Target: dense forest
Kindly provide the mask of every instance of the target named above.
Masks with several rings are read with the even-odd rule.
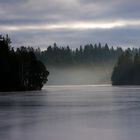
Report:
[[[111,76],[112,84],[115,85],[140,85],[140,50],[135,49],[135,51],[133,51],[129,49],[124,52],[123,53],[119,58],[116,65],[115,66],[113,70],[112,77]]]
[[[34,52],[39,59],[43,61],[46,65],[51,66],[59,67],[70,66],[70,67],[75,66],[79,67],[79,66],[83,65],[83,67],[88,66],[89,70],[92,66],[94,68],[93,71],[93,75],[97,73],[95,69],[96,68],[102,72],[100,73],[98,73],[98,77],[101,77],[106,75],[110,76],[111,81],[113,85],[139,85],[140,83],[140,49],[138,48],[133,48],[131,49],[129,48],[125,50],[119,47],[116,48],[110,47],[106,44],[102,46],[101,43],[92,45],[93,44],[88,44],[83,47],[77,48],[74,50],[70,49],[69,46],[65,47],[58,47],[56,43],[52,46],[49,46],[46,50],[42,51],[39,49],[34,50]],[[99,83],[103,83],[103,81],[99,81],[101,82],[96,82]],[[105,71],[101,71],[102,68]],[[102,80],[106,80],[104,79],[102,78]]]
[[[22,46],[16,49],[11,47],[11,42],[8,36],[4,37],[0,35],[0,67],[1,65],[0,74],[0,91],[7,91],[30,90],[40,90],[47,81],[47,78],[49,74],[48,70],[46,70],[46,65],[48,68],[55,67],[51,71],[51,75],[55,75],[55,80],[51,82],[55,84],[55,81],[60,81],[67,75],[68,79],[74,77],[78,78],[77,74],[79,73],[79,77],[81,77],[77,83],[80,82],[86,84],[94,84],[92,80],[96,81],[95,83],[101,84],[105,82],[106,80],[110,81],[111,76],[111,81],[113,85],[136,85],[140,84],[140,49],[133,48],[124,50],[120,47],[115,48],[107,45],[109,44],[101,45],[101,43],[92,45],[93,44],[88,44],[72,50],[69,46],[65,47],[58,46],[55,42],[53,46],[49,46],[44,50],[40,50],[40,48],[26,47]],[[79,72],[72,68],[73,67],[80,68]],[[75,79],[72,79],[72,83],[68,82],[68,84],[73,84]],[[66,79],[62,82],[67,84]],[[89,77],[88,73],[93,73]],[[91,78],[93,74],[93,79]],[[80,73],[81,70],[82,76]]]
[[[17,48],[16,52],[11,46],[11,42],[8,36],[8,34],[6,37],[0,36],[0,91],[14,91],[33,90],[40,90],[45,83],[46,83],[49,73],[46,69],[45,65],[39,60],[36,57],[34,53],[31,49],[24,47]]]
[[[37,57],[38,58],[42,61],[48,66],[59,66],[57,67],[68,66],[87,65],[110,64],[108,63],[114,64],[117,60],[118,58],[123,52],[122,48],[119,47],[115,49],[113,47],[109,47],[107,43],[103,46],[102,47],[101,43],[92,45],[93,44],[88,44],[83,47],[81,45],[80,47],[73,50],[68,46],[66,47],[57,46],[57,45],[55,42],[53,46],[46,47],[48,48],[46,50],[42,51],[38,48],[39,49],[34,49],[32,48]]]

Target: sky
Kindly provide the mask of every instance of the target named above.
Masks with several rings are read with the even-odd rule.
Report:
[[[85,44],[94,43],[92,44],[101,42],[103,44],[107,43],[111,46],[132,47],[140,47],[140,0],[0,0],[0,34],[4,35],[8,33],[12,41],[12,45],[16,47],[25,46],[31,46],[45,48],[49,45],[53,45],[55,41],[59,46],[65,46],[69,45],[71,48],[75,48]]]

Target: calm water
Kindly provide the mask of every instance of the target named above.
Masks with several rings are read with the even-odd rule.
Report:
[[[12,95],[0,96],[0,140],[139,140],[140,138],[140,87],[122,87],[100,86],[49,86],[43,89],[43,91],[39,92],[25,92],[24,94],[18,93]]]

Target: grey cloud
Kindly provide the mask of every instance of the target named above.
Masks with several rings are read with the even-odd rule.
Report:
[[[102,4],[100,5],[104,4],[108,4],[116,2],[112,0],[80,0],[78,1],[82,4]]]
[[[115,1],[111,0],[79,0],[82,4],[89,5],[95,5],[99,7],[99,10],[98,8],[97,13],[89,14],[89,19],[93,18],[94,19],[101,20],[99,19],[112,20],[124,19],[124,18],[129,20],[130,19],[136,19],[140,18],[140,10],[139,5],[140,7],[140,1],[136,0],[119,0]],[[105,10],[102,10],[103,9]]]
[[[0,0],[0,6],[7,6],[5,7],[17,6],[17,5],[26,3],[30,0]]]
[[[30,1],[28,0],[0,0],[0,3],[3,4],[8,4],[9,5],[10,4],[23,3]]]
[[[62,23],[66,24],[68,22],[72,23],[73,22],[82,21],[87,22],[91,21],[104,23],[109,21],[110,22],[120,20],[132,21],[133,20],[140,20],[140,1],[136,0],[116,0],[118,1],[110,0],[68,0],[70,1],[62,0],[0,0],[0,25],[32,25],[36,24],[39,25],[43,23],[52,24]],[[13,44],[18,45],[22,44],[29,45],[39,45],[43,47],[46,45],[52,44],[57,41],[60,44],[65,45],[69,44],[73,47],[77,47],[77,46],[91,42],[100,42],[104,43],[108,42],[112,45],[120,45],[129,46],[133,45],[135,46],[139,46],[139,40],[140,32],[139,27],[125,27],[121,28],[117,28],[104,30],[105,29],[83,30],[69,30],[63,29],[50,31],[36,30],[37,31],[32,30],[28,31],[29,30],[13,32],[9,32],[13,40]]]
[[[110,0],[104,0],[100,1],[94,0],[80,0],[81,3],[79,5],[79,1],[73,0],[67,2],[64,0],[39,0],[41,1],[35,0],[26,0],[26,2],[24,2],[24,5],[20,4],[22,5],[18,7],[16,6],[12,6],[12,8],[7,8],[3,7],[3,11],[7,11],[6,12],[7,16],[5,16],[5,12],[4,13],[3,15],[0,14],[1,19],[0,24],[4,23],[15,24],[17,21],[17,24],[22,24],[20,23],[26,24],[45,23],[57,23],[61,22],[63,23],[67,22],[80,21],[106,21],[122,19],[137,19],[140,17],[139,12],[140,14],[140,10],[139,8],[140,2],[136,1],[137,0],[132,1],[128,0],[119,1],[121,0],[116,1]],[[12,1],[16,3],[16,0],[10,0]],[[88,4],[88,3],[92,3],[93,4]]]
[[[47,46],[52,45],[55,41],[58,45],[62,46],[66,46],[68,45],[72,48],[75,48],[81,46],[79,45],[84,45],[90,43],[97,43],[101,42],[103,44],[107,43],[111,46],[115,46],[130,47],[139,47],[140,45],[139,37],[140,35],[140,31],[139,27],[132,28],[126,27],[127,28],[123,28],[109,29],[108,30],[104,29],[84,30],[60,30],[46,31],[42,30],[38,31],[34,31],[26,32],[28,31],[9,32],[9,34],[12,39],[13,45],[17,47],[21,46],[21,45],[38,47],[39,46],[42,48],[47,48]]]

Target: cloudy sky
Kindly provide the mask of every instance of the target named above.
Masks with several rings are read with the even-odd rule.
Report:
[[[73,48],[89,43],[96,43],[100,42],[104,44],[106,42],[110,45],[126,47],[140,47],[140,0],[0,0],[0,30],[1,34],[9,34],[12,39],[13,45],[16,46],[26,45],[27,46],[39,46],[45,48],[55,42],[59,45],[65,46],[68,45]]]

